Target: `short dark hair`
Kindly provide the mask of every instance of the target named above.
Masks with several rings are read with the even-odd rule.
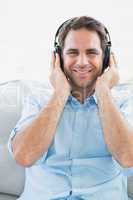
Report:
[[[65,39],[70,30],[78,30],[82,28],[84,28],[88,30],[95,31],[96,31],[99,36],[101,43],[101,47],[103,51],[103,53],[105,49],[108,41],[107,34],[105,28],[105,27],[102,23],[95,19],[91,17],[86,16],[82,16],[80,17],[76,17],[72,18],[64,23],[62,27],[60,28],[58,36],[58,40],[59,46],[63,49],[64,47]]]

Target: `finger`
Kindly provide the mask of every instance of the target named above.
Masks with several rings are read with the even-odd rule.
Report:
[[[58,53],[56,53],[55,65],[56,69],[58,67],[60,67],[60,57]]]
[[[52,73],[54,68],[55,68],[55,56],[53,51],[51,55],[50,70],[50,75]]]
[[[112,51],[110,55],[109,66],[112,67],[117,67],[117,64],[116,57]]]

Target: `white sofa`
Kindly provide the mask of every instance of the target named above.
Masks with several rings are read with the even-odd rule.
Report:
[[[20,195],[23,190],[25,178],[25,169],[17,164],[12,158],[9,153],[7,147],[7,142],[11,131],[13,127],[14,127],[20,116],[21,111],[23,103],[24,97],[30,93],[34,91],[35,92],[39,92],[43,89],[43,85],[37,82],[23,81],[15,80],[17,81],[10,81],[5,83],[1,83],[0,86],[0,200],[15,200]],[[133,198],[133,177],[129,175],[128,182],[128,193],[131,198]]]

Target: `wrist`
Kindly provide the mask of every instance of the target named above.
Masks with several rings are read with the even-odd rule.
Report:
[[[111,96],[111,92],[110,89],[107,84],[104,83],[100,84],[98,86],[98,83],[95,89],[96,96],[98,101],[104,101],[104,99],[105,99],[110,96]]]
[[[55,90],[54,93],[54,98],[56,98],[57,99],[59,104],[65,104],[70,94],[70,91],[68,90]]]
[[[56,87],[55,90],[55,94],[57,94],[59,96],[67,96],[68,95],[69,97],[71,90],[69,85],[64,85],[64,87]]]

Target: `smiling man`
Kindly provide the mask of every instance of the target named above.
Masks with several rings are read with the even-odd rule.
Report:
[[[111,42],[108,38],[108,33],[106,28],[98,21],[90,17],[83,16],[73,18],[67,21],[60,26],[55,37],[55,51],[52,56],[52,69],[50,79],[53,89],[53,93],[49,96],[44,92],[43,97],[33,96],[27,98],[21,118],[13,130],[9,140],[9,149],[15,160],[21,165],[26,167],[26,180],[24,190],[19,200],[52,200],[56,199],[89,200],[110,200],[114,199],[121,200],[128,200],[127,194],[126,178],[123,174],[123,167],[128,167],[133,166],[133,129],[132,125],[133,113],[130,113],[129,108],[132,103],[131,97],[121,98],[114,97],[112,93],[112,87],[116,87],[116,95],[119,91],[116,86],[118,82],[119,78],[114,55],[110,53],[110,46]]]
[[[87,30],[86,28],[82,28],[78,30],[71,30],[66,37],[63,51],[64,69],[71,82],[72,89],[72,93],[73,91],[81,93],[84,101],[85,96],[82,93],[83,92],[87,96],[91,94],[94,92],[95,84],[97,77],[101,75],[102,71],[103,57],[103,51],[102,53],[101,43],[97,32],[93,30]]]

